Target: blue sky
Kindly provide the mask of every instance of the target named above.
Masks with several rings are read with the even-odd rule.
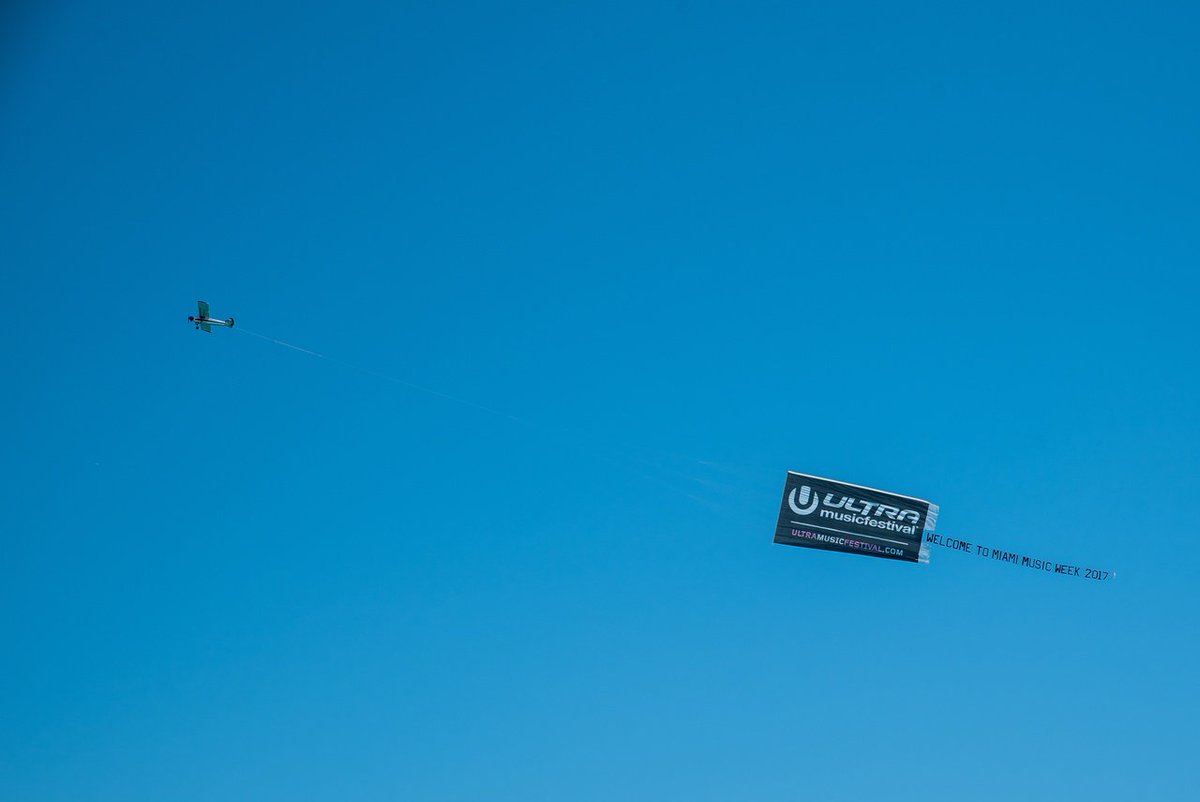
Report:
[[[5,291],[5,447],[0,453],[0,798],[16,800],[919,799],[1190,799],[1195,791],[1199,597],[1191,552],[1200,479],[1196,329],[1199,157],[1197,10],[1188,4],[715,4],[691,2],[592,4],[44,3],[7,10],[0,73],[0,235]],[[935,500],[946,534],[1120,573],[1106,584],[1056,577],[940,549],[922,566],[772,545],[773,525],[788,468]],[[240,326],[204,336],[185,322],[200,297]],[[247,334],[242,328],[328,355],[320,359]],[[500,414],[407,388],[416,383]]]

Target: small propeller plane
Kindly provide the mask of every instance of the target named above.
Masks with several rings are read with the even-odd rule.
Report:
[[[221,326],[233,328],[235,319],[231,317],[226,320],[213,318],[209,316],[209,304],[202,300],[198,302],[198,316],[189,316],[188,320],[194,323],[196,329],[211,333],[211,326]]]

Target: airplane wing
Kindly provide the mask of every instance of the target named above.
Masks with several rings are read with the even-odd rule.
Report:
[[[211,325],[207,323],[200,323],[199,326],[202,331],[206,332],[211,333],[212,331]]]
[[[205,301],[198,301],[199,318],[209,318],[210,316],[209,312],[210,312],[209,304]]]

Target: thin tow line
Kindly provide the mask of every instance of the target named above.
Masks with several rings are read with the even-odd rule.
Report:
[[[428,387],[410,382],[381,372],[339,359],[242,327],[235,327],[232,331],[239,331],[280,346],[340,365],[345,368],[388,381],[407,388],[517,422],[524,423],[521,419],[503,411],[462,398]]]

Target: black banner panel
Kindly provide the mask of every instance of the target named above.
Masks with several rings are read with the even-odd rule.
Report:
[[[924,533],[934,531],[939,507],[927,501],[884,491],[789,471],[774,539],[778,543],[914,562],[928,562],[928,547],[924,545]]]

